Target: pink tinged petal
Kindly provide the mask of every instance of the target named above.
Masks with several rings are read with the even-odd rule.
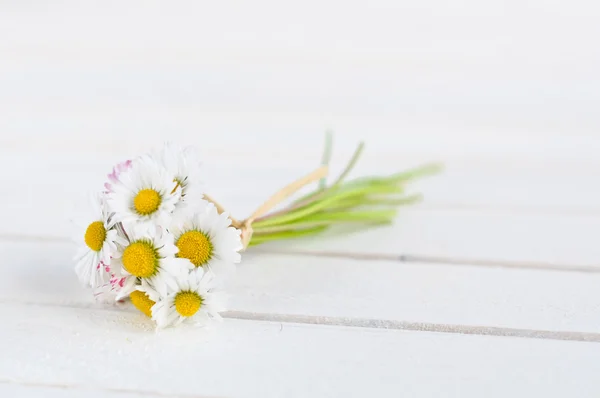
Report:
[[[126,277],[118,278],[113,277],[110,282],[113,286],[114,289],[116,284],[119,288],[123,288],[125,283]]]
[[[133,291],[135,290],[135,287],[136,279],[132,277],[127,280],[123,287],[119,290],[115,299],[119,299],[123,298],[127,296]]]
[[[115,166],[114,166],[112,171],[108,176],[109,182],[115,183],[119,182],[119,177],[122,173],[132,167],[132,160],[127,160],[127,161],[120,163]],[[105,183],[105,187],[109,192],[113,192],[112,187],[110,183]]]

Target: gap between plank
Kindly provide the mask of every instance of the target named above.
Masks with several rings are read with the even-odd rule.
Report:
[[[600,273],[600,266],[591,266],[572,264],[573,265],[529,262],[507,261],[500,261],[483,259],[453,258],[423,255],[401,254],[384,254],[347,252],[316,251],[310,250],[306,251],[258,247],[251,250],[256,253],[285,255],[304,256],[331,258],[344,258],[354,260],[389,261],[393,262],[414,263],[424,263],[456,266],[454,265],[465,266],[518,269],[527,269],[531,270],[591,273]],[[0,234],[0,240],[7,241],[25,242],[66,243],[72,241],[64,237],[41,236],[29,235],[4,234]]]
[[[89,391],[93,391],[105,393],[124,394],[130,394],[133,396],[167,398],[220,398],[222,397],[213,396],[182,394],[161,393],[152,391],[119,389],[94,386],[87,387],[82,385],[72,384],[62,384],[42,383],[22,381],[6,379],[0,379],[0,384],[9,385],[13,385],[61,390],[77,390],[82,392]]]
[[[253,250],[257,253],[287,255],[338,258],[344,258],[356,260],[390,261],[394,262],[413,263],[424,263],[435,264],[499,268],[520,269],[527,269],[545,271],[549,270],[554,271],[591,273],[600,273],[600,267],[591,266],[527,262],[499,261],[482,259],[452,258],[441,257],[422,255],[400,254],[347,253],[343,252],[317,251],[298,251],[285,249],[261,248],[257,248]]]
[[[439,333],[523,338],[600,343],[600,333],[568,331],[558,331],[510,328],[491,326],[463,325],[455,324],[444,324],[363,318],[288,314],[264,313],[241,311],[226,311],[221,313],[222,317],[228,319],[281,323],[283,328],[284,323],[313,325],[320,326],[336,326],[360,328],[396,330]],[[131,313],[137,313],[133,309],[125,306],[120,307],[116,306],[110,307],[92,304],[74,304],[42,303],[14,300],[5,300],[0,299],[0,303],[53,307],[88,309],[103,311],[115,311]]]
[[[429,323],[359,318],[299,315],[260,313],[237,311],[228,311],[221,314],[224,318],[258,321],[289,323],[368,328],[440,333],[508,337],[588,342],[600,343],[600,333],[564,331],[556,331],[525,329],[507,328],[488,326],[479,326]]]

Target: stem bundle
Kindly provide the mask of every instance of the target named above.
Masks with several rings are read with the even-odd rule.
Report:
[[[386,176],[364,177],[346,181],[346,178],[356,164],[364,148],[364,143],[360,144],[346,167],[340,175],[331,185],[327,186],[325,175],[331,155],[331,136],[327,135],[322,167],[305,177],[291,184],[274,195],[247,219],[241,222],[232,218],[234,226],[241,229],[245,248],[272,241],[315,235],[323,232],[334,225],[358,225],[362,227],[390,224],[397,215],[397,207],[415,203],[421,200],[421,194],[405,194],[405,185],[412,180],[436,173],[441,169],[438,164],[429,164],[410,170]],[[267,213],[274,207],[309,183],[318,181],[318,186],[313,192],[293,201],[289,205],[278,211]],[[216,205],[221,213],[223,208],[210,198],[205,197]]]

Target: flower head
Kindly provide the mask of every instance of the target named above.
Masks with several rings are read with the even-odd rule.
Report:
[[[185,275],[193,266],[188,260],[174,257],[178,250],[173,241],[173,236],[159,227],[149,227],[142,225],[133,225],[129,228],[125,227],[128,238],[128,242],[119,251],[113,261],[115,272],[115,278],[121,286],[117,295],[117,300],[132,293],[141,281],[145,280],[153,284],[158,292],[166,295],[166,284],[170,277]]]
[[[151,309],[152,318],[159,328],[175,326],[184,322],[202,326],[212,319],[221,320],[219,313],[225,310],[225,297],[221,292],[215,291],[216,286],[214,276],[211,271],[205,271],[201,268],[197,268],[185,275],[175,278],[168,285],[168,292],[166,295],[158,293],[152,284],[144,284],[138,287],[140,291],[146,294],[149,299],[156,302]]]
[[[185,322],[200,323],[212,318],[220,318],[218,313],[223,310],[223,297],[216,290],[222,283],[221,277],[230,273],[239,261],[242,244],[239,230],[233,228],[227,214],[219,214],[214,205],[205,200],[198,158],[192,148],[183,148],[167,143],[162,149],[116,165],[108,176],[104,191],[94,199],[94,207],[78,234],[81,247],[77,257],[77,275],[86,283],[94,287],[94,296],[120,301],[128,298],[135,307],[156,322],[160,328]]]
[[[117,251],[117,244],[125,241],[113,227],[113,221],[109,215],[104,197],[101,193],[90,197],[90,204],[85,214],[77,221],[78,227],[78,231],[74,239],[80,246],[74,259],[76,263],[75,271],[81,282],[94,288],[102,286],[110,277],[110,272],[111,258]]]
[[[179,212],[190,206],[194,207],[205,204],[203,197],[204,192],[201,176],[201,164],[194,148],[190,147],[183,148],[168,141],[161,150],[153,153],[149,156],[162,166],[168,174],[172,176],[177,185],[181,190],[180,200],[175,205],[175,213]]]
[[[197,206],[189,209],[173,218],[168,230],[173,234],[175,244],[179,250],[176,257],[188,259],[194,266],[210,270],[218,276],[225,275],[234,270],[234,264],[240,262],[241,257],[239,252],[242,248],[239,230],[231,226],[231,221],[226,214],[219,214],[213,204],[207,204],[203,207]]]
[[[141,223],[148,225],[162,225],[168,222],[175,207],[181,196],[181,190],[173,176],[169,173],[158,163],[148,156],[137,158],[132,164],[131,167],[120,174],[118,180],[111,186],[112,190],[108,195],[107,202],[111,211],[115,213],[114,218],[116,222]]]

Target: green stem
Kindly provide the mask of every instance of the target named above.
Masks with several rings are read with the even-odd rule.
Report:
[[[327,192],[332,190],[338,187],[354,167],[356,164],[364,148],[364,142],[360,142],[353,155],[351,159],[338,178],[330,187],[325,187],[304,196],[295,201],[292,206],[291,209],[302,207],[311,203],[319,199],[324,196]]]
[[[342,190],[335,192],[330,196],[326,197],[321,200],[299,209],[260,221],[255,222],[253,225],[254,228],[258,228],[266,226],[278,225],[300,219],[317,212],[341,200],[341,199],[368,194],[390,194],[399,193],[403,190],[395,186],[379,186],[375,186],[359,187],[354,189],[346,190]]]
[[[397,214],[396,207],[414,203],[422,199],[421,195],[417,194],[401,196],[404,192],[404,184],[414,179],[440,172],[441,166],[437,164],[428,164],[405,171],[385,176],[365,177],[344,181],[357,163],[365,144],[360,143],[349,162],[334,183],[328,186],[325,177],[319,180],[317,189],[310,193],[294,201],[286,208],[256,219],[252,225],[254,232],[249,246],[254,246],[271,241],[314,235],[321,233],[330,227],[339,224],[358,224],[362,226],[377,225],[391,223]],[[325,138],[325,148],[321,161],[321,165],[328,165],[331,159],[332,137],[328,131]]]
[[[249,246],[254,246],[263,243],[276,240],[296,238],[306,236],[313,235],[324,231],[327,227],[320,226],[314,228],[296,231],[286,231],[269,234],[254,234],[250,243]]]
[[[352,208],[360,208],[385,206],[390,207],[395,207],[413,204],[420,202],[422,199],[422,194],[413,194],[405,197],[397,198],[388,198],[364,197],[366,196],[345,200],[335,204],[335,206],[327,210],[331,211],[346,210]]]
[[[305,218],[300,221],[271,226],[255,227],[254,234],[267,234],[284,231],[299,230],[323,226],[330,226],[335,224],[352,223],[376,223],[374,224],[390,223],[397,214],[395,210],[373,210],[369,211],[349,211],[327,212],[315,214]]]

